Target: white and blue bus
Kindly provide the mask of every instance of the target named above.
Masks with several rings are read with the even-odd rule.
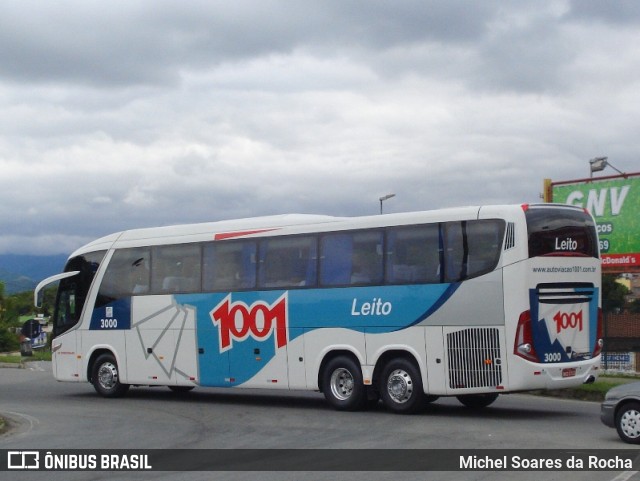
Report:
[[[393,412],[413,412],[439,396],[455,396],[466,406],[485,407],[502,393],[570,387],[593,381],[598,373],[602,343],[600,300],[601,275],[597,233],[592,215],[580,208],[551,204],[473,207],[351,218],[308,215],[286,215],[199,224],[131,230],[100,238],[71,254],[64,272],[42,282],[36,290],[36,300],[45,285],[59,280],[54,316],[53,375],[60,381],[90,382],[103,397],[119,397],[131,386],[166,386],[178,392],[201,387],[257,388],[321,391],[334,408],[354,411],[380,399]]]

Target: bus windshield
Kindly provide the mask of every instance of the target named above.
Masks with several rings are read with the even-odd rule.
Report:
[[[525,211],[528,233],[529,257],[548,256],[558,256],[599,257],[597,234],[594,222],[591,216],[582,209],[542,206],[529,206]]]
[[[105,251],[97,251],[74,257],[68,261],[65,267],[65,272],[78,271],[78,274],[61,280],[59,285],[54,316],[54,337],[59,335],[68,330],[78,323],[85,303],[86,298],[96,272],[105,254]]]

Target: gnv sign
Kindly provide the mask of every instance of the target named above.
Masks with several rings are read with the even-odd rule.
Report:
[[[273,334],[276,349],[286,346],[288,338],[288,293],[286,292],[270,305],[263,301],[257,301],[250,306],[243,302],[239,301],[232,302],[231,294],[227,295],[210,313],[213,324],[218,327],[220,353],[225,352],[233,347],[233,341],[243,341],[250,336],[259,341],[263,341]]]
[[[616,187],[589,190],[586,202],[586,208],[596,217],[601,217],[605,215],[605,206],[609,199],[610,211],[612,216],[619,216],[630,189],[630,185],[625,185],[620,188]],[[566,203],[581,207],[585,207],[584,198],[584,193],[579,190],[575,190],[568,195],[566,199]]]
[[[634,270],[640,269],[640,220],[638,214],[640,210],[640,172],[618,176],[552,183],[551,195],[554,202],[569,204],[588,209],[596,220],[603,268],[608,270],[623,271],[627,268]]]

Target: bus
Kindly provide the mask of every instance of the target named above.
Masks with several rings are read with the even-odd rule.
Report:
[[[166,386],[177,392],[199,387],[255,388],[320,391],[337,410],[359,410],[380,401],[392,412],[411,413],[441,396],[453,396],[466,406],[477,408],[490,405],[501,393],[573,387],[597,379],[603,341],[600,296],[601,277],[598,239],[593,217],[584,209],[558,203],[470,207],[349,218],[292,214],[198,224],[130,230],[103,237],[80,248],[70,256],[63,272],[41,282],[34,291],[37,306],[44,286],[59,280],[55,304],[52,348],[53,374],[58,381],[89,382],[104,397],[120,397],[132,386]]]

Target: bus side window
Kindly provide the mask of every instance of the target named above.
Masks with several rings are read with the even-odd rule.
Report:
[[[351,234],[330,234],[322,237],[320,244],[321,248],[320,271],[320,281],[322,286],[329,286],[348,285],[351,281],[351,260],[353,253],[353,238]]]
[[[448,222],[443,224],[444,236],[444,278],[445,282],[458,282],[464,280],[467,276],[467,268],[468,248],[466,236],[466,222]]]
[[[370,232],[361,232],[353,234],[354,240],[354,245],[352,262],[351,281],[351,285],[374,284],[380,284],[383,279],[383,233],[380,231],[372,231]]]
[[[201,259],[200,244],[182,244],[180,245],[159,246],[153,248],[152,255],[152,268],[151,291],[154,293],[169,293],[178,292],[187,293],[200,291],[200,279]]]
[[[441,281],[439,234],[438,224],[415,227],[407,227],[390,229],[388,233],[387,256],[387,282],[392,284],[415,283],[437,283]]]
[[[383,251],[382,247],[383,239],[381,231],[363,231],[352,233],[339,233],[326,235],[321,238],[321,254],[320,271],[321,285],[326,286],[366,285],[381,283],[383,275]]]
[[[244,241],[219,241],[205,244],[203,251],[203,290],[208,291],[223,291],[254,288],[256,283],[256,243]]]
[[[272,288],[315,286],[316,282],[317,248],[316,237],[292,237],[290,238],[277,238],[265,240],[260,243],[259,287]]]
[[[504,233],[505,225],[504,221],[487,219],[457,222],[449,222],[444,225],[445,232],[444,236],[445,248],[445,282],[457,282],[479,276],[487,273],[494,269],[499,261]]]
[[[149,292],[150,281],[149,272],[150,248],[118,249],[113,255],[108,265],[100,287],[96,304],[96,308],[114,301],[120,298],[138,294],[144,294]]]
[[[502,248],[502,241],[504,236],[505,222],[501,220],[488,219],[486,220],[468,221],[467,226],[468,248],[469,252],[467,266],[468,264],[468,278],[475,277],[491,271],[495,268],[499,260]]]

